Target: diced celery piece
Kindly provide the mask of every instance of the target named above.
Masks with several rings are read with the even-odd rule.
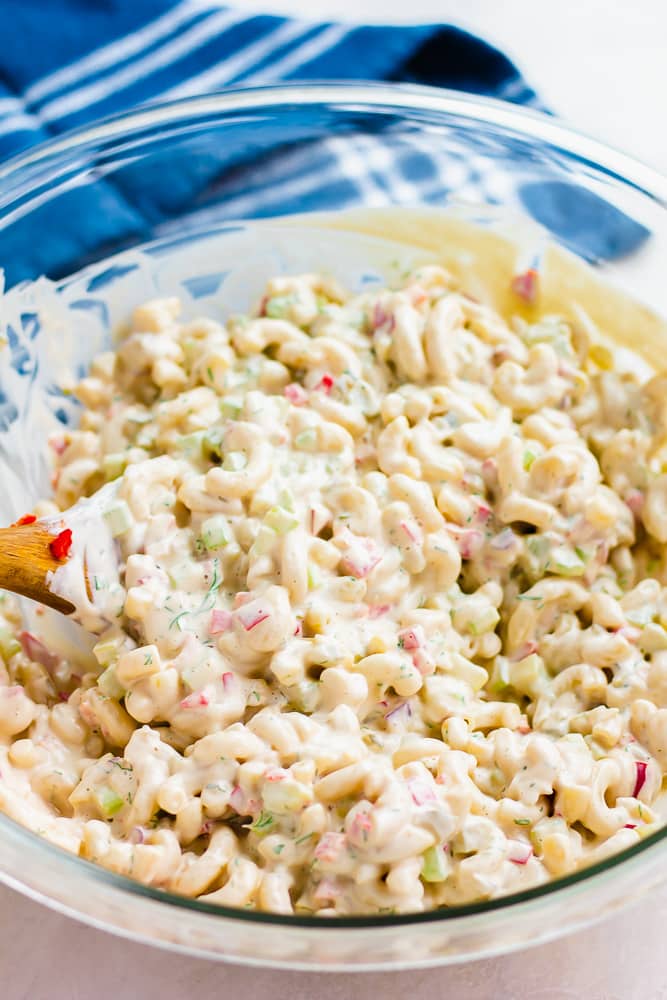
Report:
[[[203,448],[205,453],[216,456],[218,458],[222,458],[222,447],[223,433],[222,429],[217,427],[210,429],[204,433],[203,440]]]
[[[359,409],[367,417],[377,416],[380,406],[380,400],[374,389],[365,381],[346,374],[337,379],[337,386],[347,397],[349,402]]]
[[[312,793],[310,787],[300,782],[288,778],[277,782],[268,782],[264,785],[262,794],[264,806],[273,813],[284,814],[299,812],[312,801]]]
[[[304,451],[315,451],[317,448],[317,431],[313,428],[306,428],[295,436],[294,443],[297,448]]]
[[[421,876],[424,881],[433,883],[446,881],[449,873],[446,856],[441,846],[435,845],[426,850],[422,856],[422,865]]]
[[[500,620],[500,616],[496,608],[489,606],[480,611],[476,616],[475,619],[470,621],[468,627],[470,632],[474,635],[481,635],[493,630]]]
[[[128,506],[124,500],[120,499],[112,504],[104,513],[104,518],[110,530],[113,537],[117,537],[125,533],[133,525],[133,519]]]
[[[268,511],[272,507],[276,505],[277,498],[276,493],[275,484],[269,480],[258,488],[249,498],[249,503],[248,512],[251,516],[262,518]]]
[[[201,527],[201,539],[205,547],[209,550],[215,550],[224,547],[230,542],[231,538],[230,529],[225,515],[214,515],[204,521]]]
[[[235,398],[224,398],[219,401],[219,406],[221,414],[225,419],[237,420],[241,412],[243,403],[242,400]]]
[[[510,685],[510,679],[509,662],[505,657],[498,656],[495,660],[488,687],[490,691],[497,693],[501,692]]]
[[[200,341],[190,338],[182,342],[181,345],[184,355],[185,363],[189,371],[191,368],[200,348]]]
[[[284,535],[296,528],[299,522],[295,515],[281,506],[275,506],[268,511],[264,518],[264,524],[273,530],[277,535]]]
[[[21,651],[22,648],[20,643],[9,627],[2,627],[0,630],[0,653],[5,661],[7,661],[16,654]]]
[[[120,647],[123,640],[117,637],[110,639],[102,640],[95,644],[93,648],[93,652],[100,666],[106,667],[115,662],[118,658],[120,654]]]
[[[272,550],[277,540],[277,534],[272,528],[262,525],[259,530],[251,548],[251,551],[254,556],[261,556],[266,554]]]
[[[533,536],[527,536],[526,544],[529,551],[534,557],[540,561],[544,560],[550,548],[550,540],[543,535],[537,534]]]
[[[174,449],[184,457],[191,459],[197,459],[203,456],[204,439],[206,432],[202,431],[197,431],[178,437],[173,445]]]
[[[561,575],[570,577],[574,577],[583,575],[585,571],[585,565],[579,557],[576,552],[566,546],[558,546],[552,550],[550,562],[554,569]]]
[[[125,690],[118,680],[116,674],[115,663],[106,668],[103,673],[99,676],[97,683],[98,687],[104,695],[115,700],[120,700],[125,694]]]
[[[192,565],[188,562],[184,560],[174,566],[170,567],[167,572],[171,585],[176,589],[182,589],[187,590],[191,584],[192,576]]]
[[[315,297],[317,308],[320,313],[326,310],[332,303],[324,296],[318,293]]]
[[[540,853],[542,849],[544,840],[550,836],[562,834],[567,835],[568,829],[564,819],[557,817],[550,818],[546,817],[537,822],[530,832],[530,839],[536,853]]]
[[[127,464],[127,456],[123,453],[111,453],[104,456],[102,464],[103,472],[106,480],[111,481],[121,476],[125,469]]]
[[[523,467],[527,472],[531,467],[536,458],[535,453],[527,449],[523,453]]]
[[[308,564],[307,573],[308,586],[309,590],[316,590],[321,584],[321,575],[318,567],[312,562]]]
[[[538,697],[545,687],[547,680],[547,672],[542,658],[538,655],[533,653],[510,665],[510,683],[514,689],[533,698]]]
[[[222,469],[229,471],[239,471],[245,468],[247,464],[247,457],[243,452],[233,451],[227,453],[224,458]]]
[[[125,804],[125,800],[112,789],[107,786],[102,786],[96,791],[95,796],[100,809],[106,818],[111,818],[119,812]]]
[[[292,514],[294,511],[294,495],[287,489],[281,489],[278,498],[280,506],[281,506]]]
[[[281,318],[285,316],[291,306],[294,302],[296,298],[294,294],[289,294],[282,296],[277,296],[267,301],[265,308],[265,313],[267,317],[274,318]]]
[[[320,696],[318,683],[311,680],[305,679],[292,685],[287,685],[283,690],[289,701],[289,704],[298,711],[307,714],[312,714],[317,708]]]
[[[466,823],[460,831],[452,838],[452,846],[456,854],[470,854],[484,850],[490,846],[490,837],[488,827],[482,824],[473,823],[469,824]],[[495,768],[491,768],[487,777],[493,780]]]

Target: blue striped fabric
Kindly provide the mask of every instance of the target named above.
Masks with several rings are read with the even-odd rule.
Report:
[[[504,54],[459,29],[444,26],[392,27],[307,22],[268,15],[247,15],[207,0],[185,0],[173,5],[160,0],[108,0],[91,4],[90,0],[61,0],[56,7],[45,7],[43,0],[5,0],[3,7],[3,42],[0,52],[0,152],[4,156],[96,118],[151,101],[210,92],[231,85],[251,86],[285,80],[332,79],[401,80],[467,90],[475,93],[503,97],[521,103],[536,103],[536,96]]]
[[[3,0],[3,41],[0,47],[0,159],[77,126],[140,104],[211,92],[229,86],[247,86],[308,79],[354,79],[402,81],[458,89],[539,107],[539,100],[511,62],[497,49],[453,26],[392,27],[312,22],[258,14],[250,16],[207,0],[131,0],[61,0],[54,6],[39,0]],[[202,192],[213,187],[224,197],[229,217],[245,217],[307,209],[315,194],[328,184],[336,207],[359,200],[359,192],[371,193],[370,203],[387,202],[398,189],[415,192],[415,200],[441,199],[448,190],[461,187],[461,170],[466,171],[466,191],[492,202],[499,181],[455,156],[437,163],[428,152],[396,142],[387,161],[387,148],[366,138],[344,140],[337,136],[319,146],[315,157],[300,149],[294,135],[292,148],[240,173],[229,156],[205,154],[187,168],[165,162],[158,173],[129,169],[105,183],[78,187],[43,207],[30,225],[2,231],[2,256],[8,285],[43,272],[58,278],[99,250],[152,235],[157,227],[202,201]],[[592,256],[620,246],[624,253],[644,236],[635,229],[625,227],[619,242],[617,222],[611,239],[594,228],[595,243],[584,248]],[[547,207],[562,220],[563,210],[551,191]],[[539,217],[547,203],[541,195],[529,209]],[[50,234],[47,241],[33,239],[36,226]]]

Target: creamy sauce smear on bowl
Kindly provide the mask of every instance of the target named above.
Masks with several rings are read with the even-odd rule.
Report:
[[[249,315],[181,320],[178,299],[154,300],[136,308],[117,350],[98,357],[76,391],[84,407],[79,428],[53,438],[55,496],[37,511],[55,513],[110,480],[118,483],[104,519],[121,552],[121,586],[103,572],[93,576],[95,605],[113,622],[95,645],[96,669],[83,675],[22,626],[17,605],[6,595],[0,606],[0,809],[57,844],[143,883],[214,902],[284,913],[351,914],[419,911],[503,895],[561,876],[634,844],[659,821],[656,804],[667,767],[667,455],[667,381],[617,370],[615,353],[570,302],[544,314],[540,274],[529,270],[506,282],[503,313],[466,292],[458,275],[432,263],[407,273],[393,286],[351,295],[324,273],[275,277]]]

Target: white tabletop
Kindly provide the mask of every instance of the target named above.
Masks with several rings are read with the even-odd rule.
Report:
[[[237,1000],[450,1000],[665,1000],[667,996],[667,956],[664,943],[664,929],[667,917],[667,892],[586,931],[505,958],[440,969],[399,973],[319,974],[250,969],[183,957],[127,942],[70,921],[7,890],[0,890],[0,997],[4,1000]]]
[[[423,1000],[492,1000],[660,1000],[667,997],[667,957],[663,930],[667,916],[667,891],[599,926],[519,955],[471,964],[466,967],[400,974],[320,975],[251,970],[185,958],[129,943],[79,925],[0,887],[0,999],[7,1000],[184,1000],[238,996],[245,1000],[369,1000],[373,998]],[[667,4],[662,0],[641,0],[633,4],[609,4],[607,0],[465,0],[411,0],[410,4],[392,0],[241,0],[235,5],[249,9],[273,9],[317,17],[403,22],[450,20],[486,37],[510,54],[550,106],[576,126],[667,171],[667,130],[664,123],[664,96],[667,89],[664,49],[667,38]]]

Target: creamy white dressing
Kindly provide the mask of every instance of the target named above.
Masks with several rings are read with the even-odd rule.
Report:
[[[637,841],[658,819],[653,809],[665,767],[667,616],[663,527],[667,492],[656,447],[662,433],[661,382],[614,375],[612,354],[592,341],[589,326],[534,313],[516,292],[514,322],[463,294],[446,270],[427,265],[396,286],[351,296],[323,275],[272,278],[255,314],[236,319],[181,321],[173,298],[140,306],[116,355],[100,357],[77,391],[85,406],[80,431],[68,432],[59,451],[56,494],[61,503],[96,489],[103,475],[120,477],[72,519],[73,553],[51,581],[92,631],[108,623],[95,648],[99,668],[82,676],[26,639],[17,643],[18,619],[6,600],[0,730],[6,741],[0,806],[19,820],[116,871],[188,895],[269,910],[334,914],[417,910],[499,895],[558,876]]]
[[[124,600],[124,590],[119,578],[119,557],[118,548],[104,515],[112,506],[117,496],[119,484],[114,481],[104,486],[92,496],[82,498],[62,516],[52,521],[52,533],[56,535],[65,528],[72,530],[72,544],[65,561],[47,576],[47,584],[51,592],[67,600],[74,606],[73,619],[91,634],[98,634],[110,626],[121,613]]]

